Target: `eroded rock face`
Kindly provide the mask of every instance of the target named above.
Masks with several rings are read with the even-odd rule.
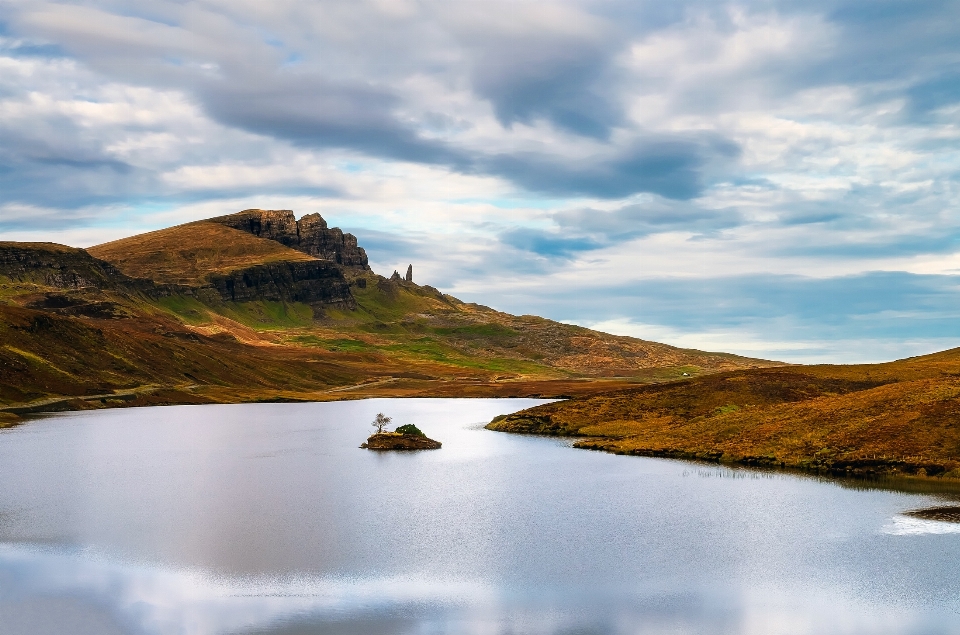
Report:
[[[62,289],[80,289],[85,288],[114,289],[125,285],[131,289],[140,286],[150,286],[146,282],[129,278],[109,263],[97,259],[81,249],[72,248],[52,243],[25,243],[3,242],[0,246],[0,274],[14,280],[26,282],[35,282]]]
[[[31,282],[65,290],[107,290],[142,295],[155,299],[176,295],[192,296],[204,301],[273,301],[302,302],[315,307],[331,306],[352,309],[357,308],[348,283],[339,266],[326,260],[269,263],[221,274],[211,275],[208,282],[199,286],[157,284],[149,280],[128,277],[111,264],[95,258],[83,250],[60,245],[0,242],[0,275],[19,282]],[[99,300],[69,297],[62,294],[47,295],[34,301],[36,308],[49,309],[65,314],[87,315],[91,317],[111,317],[109,308]]]
[[[262,238],[276,241],[286,246],[319,258],[333,262],[341,266],[369,270],[367,255],[363,248],[359,247],[356,237],[337,228],[329,228],[325,220],[318,214],[307,214],[297,221],[292,210],[271,210],[249,209],[238,213],[209,219],[208,222],[214,222],[247,232]]]
[[[354,235],[342,232],[339,228],[328,228],[325,220],[318,214],[310,214],[302,217],[298,222],[300,237],[300,243],[299,250],[314,256],[335,262],[341,266],[365,269],[369,269],[367,256],[363,248],[358,246],[357,239]]]
[[[440,449],[442,444],[425,436],[412,434],[402,434],[394,432],[384,432],[375,434],[369,437],[366,443],[359,447],[374,450],[409,450]]]
[[[225,275],[214,275],[210,277],[210,285],[219,292],[223,300],[240,302],[257,300],[299,302],[313,305],[338,306],[351,309],[356,308],[356,303],[349,289],[349,284],[338,267],[329,261],[312,261],[282,262],[269,263],[231,272]]]

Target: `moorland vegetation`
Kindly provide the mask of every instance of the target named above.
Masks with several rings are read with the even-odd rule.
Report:
[[[578,437],[574,447],[624,454],[705,460],[756,466],[803,469],[836,474],[869,475],[889,474],[960,478],[960,348],[935,354],[880,364],[796,366],[735,370],[679,381],[664,382],[539,406],[493,420],[487,428],[508,432]]]

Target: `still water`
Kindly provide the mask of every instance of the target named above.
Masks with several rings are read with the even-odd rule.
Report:
[[[482,429],[493,416],[539,403],[533,400],[406,399],[328,403],[166,407],[101,411],[54,416],[0,432],[0,631],[5,634],[358,634],[571,635],[664,633],[719,634],[960,634],[960,525],[903,516],[903,511],[944,504],[943,497],[854,488],[817,479],[573,450],[565,440],[514,436]],[[393,415],[395,424],[413,423],[444,444],[442,450],[388,455],[358,449],[376,412]]]

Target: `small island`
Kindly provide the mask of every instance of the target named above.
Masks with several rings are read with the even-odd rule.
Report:
[[[374,450],[412,450],[441,449],[442,443],[429,438],[413,424],[407,424],[399,427],[391,433],[385,429],[392,419],[379,412],[372,423],[376,430],[359,448]]]

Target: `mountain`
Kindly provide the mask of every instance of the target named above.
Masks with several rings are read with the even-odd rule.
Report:
[[[797,468],[839,474],[893,474],[960,478],[960,348],[944,352],[882,364],[799,366],[736,370],[580,398],[536,407],[495,420],[487,428],[500,431],[580,437],[574,447],[626,454],[707,460],[758,466]]]
[[[385,278],[373,272],[355,236],[329,226],[317,213],[297,219],[292,211],[254,209],[138,235],[83,250],[51,243],[0,242],[0,410],[8,413],[138,404],[340,399],[375,395],[498,396],[587,394],[645,382],[745,368],[779,366],[774,362],[679,348],[633,338],[615,336],[534,316],[515,316],[459,299],[413,281],[412,268]]]

